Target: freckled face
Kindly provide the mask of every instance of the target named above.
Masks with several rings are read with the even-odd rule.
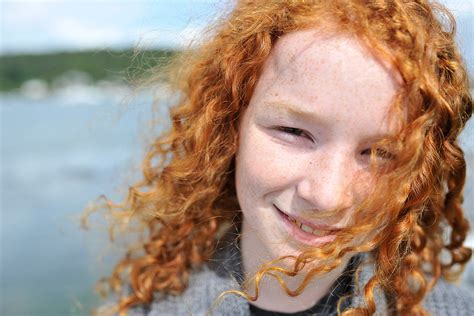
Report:
[[[384,135],[394,133],[395,127],[389,124],[387,116],[398,86],[395,72],[389,69],[371,54],[369,50],[357,39],[347,35],[322,36],[316,28],[290,33],[279,39],[266,62],[251,100],[240,121],[239,146],[236,158],[236,186],[238,199],[243,213],[242,239],[253,245],[255,252],[247,255],[263,255],[268,259],[274,259],[284,255],[295,254],[305,245],[319,246],[332,240],[331,231],[347,224],[355,205],[367,196],[373,182],[368,170],[371,144]],[[344,217],[315,219],[310,216],[315,212],[323,212],[335,209],[344,209]]]

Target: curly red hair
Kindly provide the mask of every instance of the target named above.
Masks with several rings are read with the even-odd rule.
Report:
[[[342,232],[335,243],[316,250],[308,250],[295,259],[295,269],[289,272],[272,266],[263,269],[256,275],[257,295],[259,281],[264,274],[293,273],[315,258],[329,258],[331,263],[311,269],[302,285],[294,291],[285,288],[289,295],[299,295],[313,276],[334,268],[347,252],[371,251],[376,261],[375,273],[364,289],[365,305],[347,310],[342,314],[373,314],[375,310],[374,291],[378,286],[394,296],[396,310],[402,314],[426,314],[420,302],[440,277],[455,279],[471,256],[471,250],[463,246],[469,226],[462,209],[462,195],[466,174],[466,166],[463,153],[457,142],[459,134],[471,116],[472,104],[466,70],[454,41],[455,22],[452,16],[444,7],[426,0],[321,0],[317,1],[239,1],[231,12],[213,27],[210,38],[197,47],[182,53],[174,62],[168,80],[180,97],[170,111],[172,127],[154,141],[143,162],[143,180],[130,187],[128,197],[122,204],[116,204],[108,200],[106,207],[120,223],[135,218],[146,233],[137,246],[131,247],[107,281],[118,294],[124,284],[130,284],[132,292],[119,300],[118,309],[122,314],[135,304],[150,303],[155,292],[180,295],[186,287],[192,269],[212,258],[220,228],[231,222],[239,208],[235,192],[234,159],[238,144],[238,122],[250,99],[263,65],[276,41],[283,34],[310,27],[333,28],[361,38],[376,55],[390,63],[401,75],[403,85],[393,109],[408,110],[404,125],[398,136],[385,139],[374,145],[382,150],[388,146],[397,153],[388,166],[374,166],[380,177],[380,184],[361,206],[353,225]],[[363,244],[349,246],[354,235],[367,235]],[[440,259],[441,252],[449,257],[448,261]],[[157,82],[161,78],[153,77],[150,82]],[[257,298],[243,293],[249,299]]]

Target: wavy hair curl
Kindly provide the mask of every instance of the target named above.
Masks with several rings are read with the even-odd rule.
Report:
[[[136,218],[147,237],[128,251],[118,263],[107,282],[119,294],[124,283],[130,285],[133,293],[120,298],[118,309],[122,315],[133,305],[152,302],[154,293],[179,295],[186,288],[191,271],[212,258],[221,227],[231,223],[239,207],[235,192],[234,159],[237,150],[239,118],[249,102],[265,61],[278,38],[287,33],[309,27],[335,25],[338,32],[344,32],[360,38],[380,58],[390,63],[401,75],[403,86],[394,105],[394,109],[407,110],[403,128],[397,136],[380,141],[373,146],[382,150],[388,146],[397,153],[389,166],[377,166],[373,153],[371,159],[381,183],[360,207],[354,219],[354,225],[344,230],[331,245],[306,251],[296,258],[293,271],[267,266],[256,275],[256,296],[237,291],[251,301],[257,299],[259,281],[265,273],[282,280],[276,273],[294,275],[315,258],[328,258],[329,264],[312,268],[299,288],[293,291],[285,287],[285,291],[292,296],[299,295],[314,276],[335,268],[347,252],[371,251],[375,259],[375,273],[364,289],[365,305],[343,311],[342,315],[373,314],[375,310],[374,291],[378,286],[394,296],[396,311],[402,314],[427,314],[420,302],[441,277],[450,280],[456,279],[471,256],[471,250],[463,246],[469,226],[462,209],[462,196],[466,175],[466,166],[463,152],[457,142],[459,134],[471,116],[472,102],[466,70],[454,41],[455,21],[449,11],[439,4],[425,0],[315,0],[311,1],[239,1],[230,13],[213,26],[211,36],[197,47],[182,53],[175,60],[167,78],[180,97],[170,111],[172,127],[154,140],[143,162],[143,180],[130,187],[127,199],[118,205],[107,199],[106,207],[117,221],[114,225]],[[350,246],[353,235],[369,235],[362,244]],[[150,82],[158,82],[161,78],[155,77]]]

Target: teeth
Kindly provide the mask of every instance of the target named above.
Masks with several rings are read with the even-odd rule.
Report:
[[[319,237],[327,235],[329,232],[324,230],[320,230],[314,229],[313,228],[298,221],[293,218],[288,216],[288,219],[292,222],[302,230],[307,233],[309,233]]]
[[[321,237],[322,236],[324,236],[328,234],[328,232],[323,230],[318,230],[314,229],[314,231],[312,233],[313,235]]]
[[[304,224],[301,224],[300,228],[304,231],[309,233],[313,233],[313,228],[311,228],[311,227]]]

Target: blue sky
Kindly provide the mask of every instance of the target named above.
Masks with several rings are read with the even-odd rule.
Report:
[[[61,1],[55,0],[44,1],[36,0],[0,0],[1,22],[1,32],[0,53],[23,52],[35,52],[68,49],[106,48],[128,47],[139,42],[145,45],[172,46],[181,46],[199,33],[217,12],[216,9],[223,6],[219,1],[147,0],[65,0]]]
[[[0,54],[20,52],[38,52],[60,50],[70,50],[94,48],[115,48],[128,47],[139,44],[145,46],[179,47],[197,37],[209,21],[227,7],[231,1],[202,0],[64,0],[0,0]],[[474,0],[442,0],[453,12],[458,19],[460,47],[473,74],[474,70]]]

